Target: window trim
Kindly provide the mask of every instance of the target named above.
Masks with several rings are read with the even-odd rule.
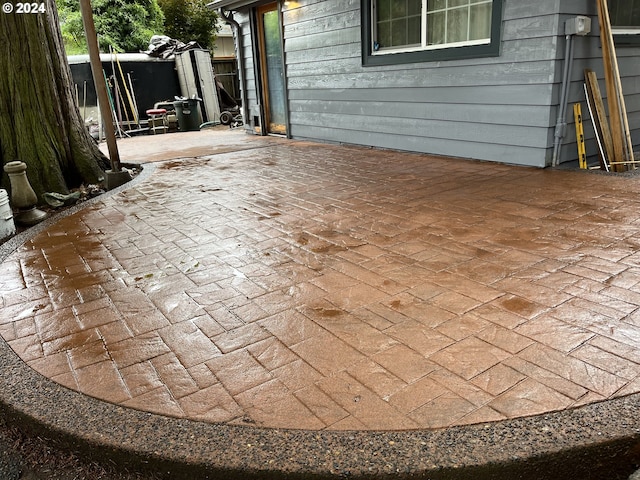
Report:
[[[622,33],[616,33],[614,30],[613,33],[614,42],[615,46],[624,47],[636,47],[640,46],[640,32],[636,34]]]
[[[372,45],[372,0],[361,0],[361,9],[362,61],[363,66],[372,66],[427,62],[447,60],[499,56],[501,44],[503,0],[493,0],[491,34],[490,42],[486,43],[459,46],[455,45],[409,51],[387,52],[383,54],[373,54]]]
[[[636,26],[618,26],[612,25],[612,33],[614,38],[614,42],[616,46],[640,46],[640,25]]]

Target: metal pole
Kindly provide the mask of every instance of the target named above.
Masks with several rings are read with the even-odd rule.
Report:
[[[554,137],[554,148],[552,158],[552,166],[557,166],[559,162],[562,141],[565,135],[567,125],[566,116],[566,112],[571,79],[571,75],[573,59],[573,35],[566,34],[565,53],[562,84],[562,89],[560,97],[560,103],[558,109],[558,114]]]
[[[122,133],[122,114],[120,102],[119,88],[118,81],[116,75],[113,57],[113,50],[111,46],[109,46],[110,57],[111,63],[113,83],[114,97],[114,101],[115,107],[117,114],[117,119],[119,128],[119,132]]]
[[[115,132],[113,123],[110,113],[107,109],[109,102],[107,94],[106,85],[102,71],[102,65],[100,60],[100,56],[90,0],[80,0],[80,8],[83,21],[89,54],[92,73],[98,99],[101,116],[103,121],[111,165],[112,171],[117,172],[121,171],[119,154],[116,142]]]
[[[83,121],[87,122],[86,121],[86,108],[87,88],[87,83],[85,79],[83,86],[83,112],[82,117],[83,115]]]
[[[129,83],[131,94],[133,98],[133,104],[135,111],[135,115],[138,129],[139,127],[140,129],[140,124],[139,111],[137,102],[130,73],[127,73],[127,76]]]

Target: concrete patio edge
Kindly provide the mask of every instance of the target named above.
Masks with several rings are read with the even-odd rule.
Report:
[[[54,439],[57,444],[97,461],[109,459],[129,468],[155,472],[170,479],[219,478],[231,479],[270,478],[300,479],[345,477],[352,478],[509,479],[553,479],[620,478],[633,472],[640,460],[640,394],[559,412],[499,422],[436,430],[386,431],[315,431],[268,429],[254,427],[204,423],[161,416],[113,405],[65,388],[32,370],[0,339],[0,414],[10,423],[30,433]],[[0,254],[0,261],[40,229],[6,243]],[[133,182],[139,182],[153,172],[145,166],[145,173]]]
[[[566,411],[507,421],[436,430],[388,431],[313,431],[266,429],[222,424],[211,424],[161,416],[113,405],[62,387],[32,370],[1,340],[0,345],[0,367],[4,373],[0,380],[0,412],[9,423],[31,433],[52,439],[63,448],[68,448],[96,461],[110,460],[128,468],[158,473],[173,479],[214,478],[240,479],[255,478],[385,478],[476,479],[611,478],[632,473],[640,456],[640,394]]]

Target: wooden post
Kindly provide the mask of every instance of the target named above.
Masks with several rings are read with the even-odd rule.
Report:
[[[619,101],[620,111],[623,127],[625,152],[627,156],[626,161],[633,163],[634,159],[633,144],[631,138],[630,129],[628,121],[628,117],[626,107],[622,86],[614,40],[611,28],[611,24],[607,0],[603,0],[603,13],[606,18],[606,22],[609,40],[609,51],[611,58],[614,76],[616,91]]]
[[[120,172],[121,170],[119,154],[117,146],[114,126],[110,110],[108,110],[109,102],[106,84],[104,78],[95,28],[90,0],[80,0],[80,8],[83,21],[89,54],[92,73],[98,99],[99,107],[105,131],[106,140],[110,158],[111,166],[113,172]]]
[[[614,159],[610,159],[610,164],[615,166],[614,171],[624,171],[625,162],[633,162],[634,156],[621,82],[614,42],[612,33],[607,0],[597,0],[600,29],[600,34],[607,94],[607,100],[609,107],[609,117],[614,150]]]
[[[604,12],[608,7],[605,0],[596,0],[598,5],[598,11],[600,30],[601,48],[604,66],[605,81],[609,111],[609,119],[613,145],[613,158],[609,159],[610,164],[614,165],[613,170],[617,172],[624,170],[623,166],[619,163],[625,161],[624,154],[622,125],[621,121],[619,101],[616,92],[615,83],[609,45],[609,39],[607,17]]]

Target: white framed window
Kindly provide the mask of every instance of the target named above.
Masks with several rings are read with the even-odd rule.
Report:
[[[362,66],[386,65],[496,56],[500,55],[502,29],[502,13],[505,0],[361,0],[362,30]]]
[[[490,44],[492,34],[493,0],[372,0],[372,51],[374,55],[444,48]]]
[[[609,0],[609,11],[613,33],[617,35],[640,35],[640,0]]]

